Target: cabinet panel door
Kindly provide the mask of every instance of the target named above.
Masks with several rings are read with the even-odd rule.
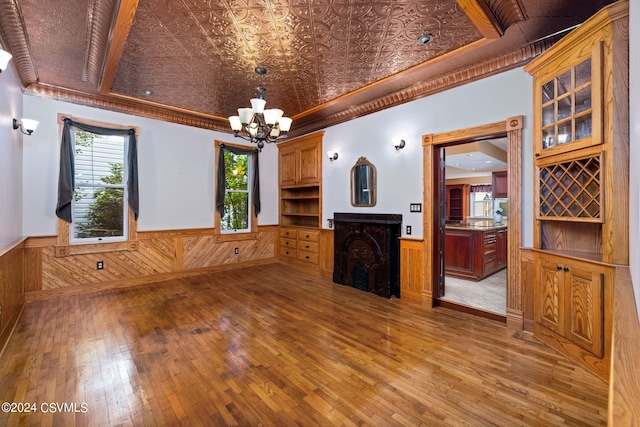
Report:
[[[507,171],[502,171],[498,172],[492,172],[492,190],[494,198],[504,198],[508,197],[508,180]]]
[[[567,326],[566,337],[579,346],[597,356],[602,357],[604,340],[603,330],[604,324],[603,286],[604,282],[603,274],[597,271],[583,269],[567,264],[568,270],[565,275],[566,302]]]
[[[301,184],[314,184],[319,182],[321,178],[321,168],[320,164],[321,160],[320,151],[320,144],[314,144],[300,147],[299,152],[299,169],[300,173],[299,182]]]
[[[562,312],[564,296],[563,293],[563,274],[562,267],[558,268],[558,264],[547,259],[543,258],[537,258],[537,269],[539,276],[538,285],[536,288],[537,293],[536,298],[539,305],[538,316],[538,322],[549,329],[563,336],[564,332],[564,317]]]
[[[280,185],[283,186],[294,185],[297,183],[296,174],[296,153],[294,150],[280,153],[279,165],[280,171]]]

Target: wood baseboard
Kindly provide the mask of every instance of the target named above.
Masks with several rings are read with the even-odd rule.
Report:
[[[0,334],[0,360],[3,353],[16,326],[22,312],[25,304],[21,304],[12,314],[8,321],[6,326]]]

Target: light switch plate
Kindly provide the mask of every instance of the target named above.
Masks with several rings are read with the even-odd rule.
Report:
[[[422,212],[422,204],[420,203],[410,203],[410,212]]]

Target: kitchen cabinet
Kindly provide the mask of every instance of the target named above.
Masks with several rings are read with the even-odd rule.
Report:
[[[506,267],[506,250],[499,245],[506,245],[506,226],[462,224],[450,224],[445,227],[445,275],[471,280],[479,281]]]
[[[467,218],[469,211],[469,184],[458,184],[456,185],[446,185],[446,198],[447,220],[456,222],[465,220]]]
[[[493,198],[508,198],[508,180],[507,171],[499,171],[497,172],[492,172],[492,194]]]

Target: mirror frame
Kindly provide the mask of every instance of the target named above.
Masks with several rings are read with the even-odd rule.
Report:
[[[351,205],[355,207],[371,207],[376,205],[377,199],[376,195],[377,191],[377,185],[376,170],[375,166],[364,157],[360,157],[352,168],[350,173],[351,187]],[[356,203],[356,196],[357,192],[362,190],[355,188],[355,175],[357,168],[361,166],[365,166],[369,167],[369,174],[368,185],[370,197],[369,203]]]

